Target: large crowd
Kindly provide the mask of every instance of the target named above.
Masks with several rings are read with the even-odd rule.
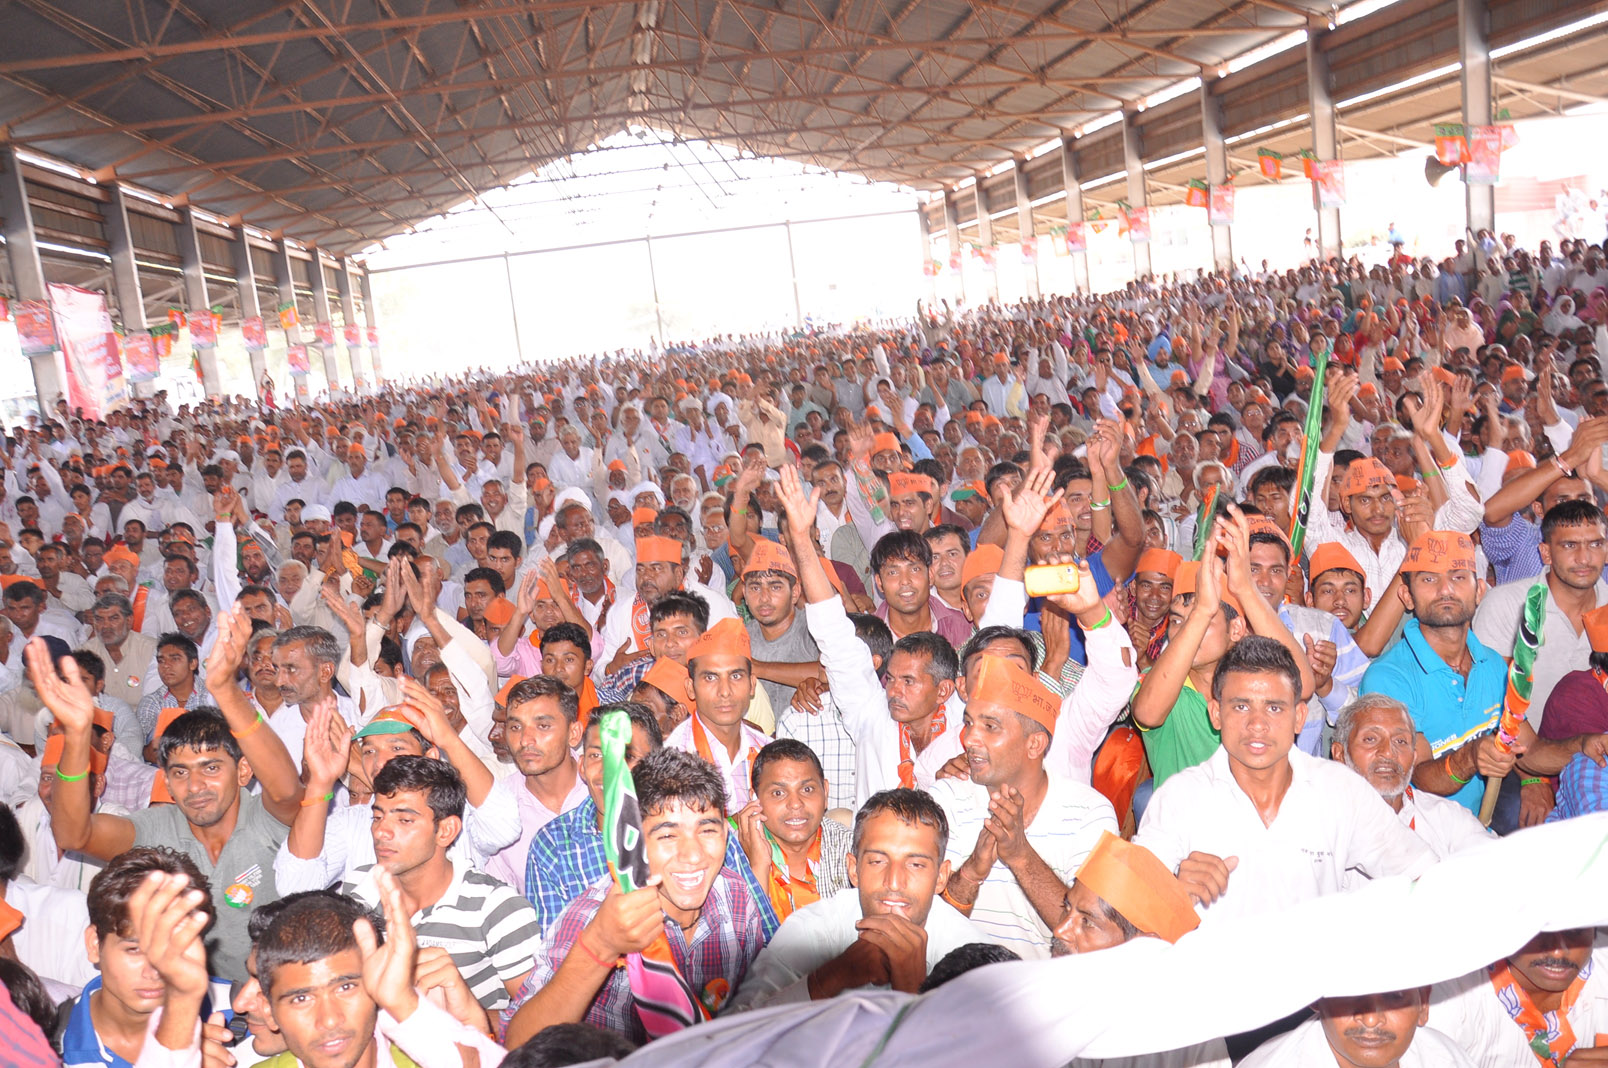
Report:
[[[1608,808],[1608,473],[1608,272],[1602,248],[1568,240],[1534,251],[1484,232],[1441,259],[1316,263],[966,309],[923,305],[902,328],[745,337],[443,378],[281,409],[233,397],[175,409],[161,392],[90,420],[60,404],[5,437],[0,506],[0,1060],[13,1064],[458,1068],[610,1062],[648,1044],[758,1010],[796,1043],[791,1063],[826,1063],[840,1032],[807,1006],[882,989],[922,996],[965,973],[1147,940],[1189,941],[1393,877],[1420,878],[1450,857]],[[1281,1019],[1119,1062],[1132,1068],[1311,1065],[1516,1067],[1608,1064],[1608,963],[1594,927],[1544,931],[1469,972],[1405,990],[1341,990]],[[1381,916],[1363,935],[1391,955],[1393,925]]]

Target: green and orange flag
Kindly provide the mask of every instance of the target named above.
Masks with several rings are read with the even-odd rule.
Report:
[[[1312,367],[1314,378],[1309,396],[1302,450],[1295,483],[1297,491],[1291,514],[1290,538],[1292,561],[1298,561],[1301,555],[1306,531],[1306,518],[1312,505],[1316,462],[1321,440],[1326,372],[1332,350],[1331,342],[1316,354]]]
[[[628,714],[616,710],[603,715],[599,727],[604,769],[603,796],[603,838],[609,868],[623,894],[645,887],[649,878],[640,810],[626,752],[633,730]],[[710,1010],[700,1001],[674,961],[667,939],[662,933],[645,951],[626,955],[626,970],[635,1009],[650,1038],[662,1037],[711,1018]]]

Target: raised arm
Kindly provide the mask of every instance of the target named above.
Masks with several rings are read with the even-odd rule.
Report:
[[[1252,582],[1249,561],[1250,523],[1235,505],[1228,505],[1220,530],[1220,541],[1228,550],[1227,576],[1229,589],[1240,602],[1247,626],[1253,633],[1278,640],[1289,649],[1300,671],[1302,683],[1301,701],[1312,698],[1316,685],[1310,661],[1304,649]]]
[[[277,733],[269,728],[239,685],[238,675],[251,632],[251,620],[242,609],[232,607],[225,610],[221,608],[216,620],[217,635],[206,665],[208,688],[262,788],[262,804],[281,824],[290,825],[298,814],[304,791],[297,766]]]

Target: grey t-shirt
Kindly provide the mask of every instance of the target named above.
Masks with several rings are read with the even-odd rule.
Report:
[[[750,619],[745,622],[750,636],[753,658],[761,661],[791,663],[819,663],[819,651],[808,630],[803,612],[797,611],[787,631],[774,641],[764,638],[759,622]],[[770,700],[773,711],[778,715],[791,704],[796,688],[761,679]]]
[[[278,899],[273,862],[290,829],[267,811],[258,796],[241,791],[237,824],[214,865],[204,845],[197,840],[178,805],[158,804],[129,816],[135,827],[135,847],[165,846],[188,855],[208,879],[217,918],[206,937],[213,974],[241,984],[247,979],[245,963],[251,946],[247,930],[248,917],[255,907]]]

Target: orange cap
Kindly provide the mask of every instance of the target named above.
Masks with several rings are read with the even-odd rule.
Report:
[[[1174,874],[1143,846],[1126,841],[1104,830],[1074,877],[1140,931],[1174,942],[1199,925],[1199,918],[1188,895]]]
[[[1396,486],[1405,494],[1411,494],[1416,493],[1419,485],[1417,479],[1411,475],[1396,475],[1394,479]]]
[[[1500,380],[1504,383],[1511,381],[1521,381],[1525,380],[1527,376],[1525,371],[1521,366],[1515,365],[1508,365],[1503,369]]]
[[[1141,572],[1152,572],[1164,574],[1170,580],[1174,580],[1183,561],[1180,554],[1166,549],[1151,548],[1142,552],[1134,569],[1136,575]]]
[[[1003,703],[1015,711],[1032,719],[1053,735],[1060,709],[1060,703],[1047,687],[1014,660],[985,654],[981,659],[973,691],[973,702],[984,695],[993,700]]]
[[[751,659],[751,639],[744,625],[734,618],[725,618],[715,623],[688,648],[687,659],[689,664],[699,656],[715,654],[732,654]]]
[[[157,718],[152,738],[159,740],[174,720],[188,711],[186,708],[169,706],[161,709]]]
[[[1444,574],[1459,570],[1476,571],[1476,559],[1473,543],[1465,533],[1452,531],[1429,531],[1419,536],[1410,546],[1400,570],[1405,573],[1424,571]]]
[[[742,571],[743,576],[753,573],[772,571],[782,572],[797,579],[797,570],[789,551],[780,545],[767,539],[755,539],[754,546]]]
[[[1507,452],[1508,464],[1508,469],[1531,469],[1537,466],[1535,458],[1530,452],[1520,449]]]
[[[652,665],[640,680],[655,687],[679,703],[685,701],[686,689],[690,676],[685,666],[667,657],[659,657]]]
[[[875,435],[873,440],[872,453],[874,454],[886,451],[901,452],[901,447],[898,437],[892,432],[883,432]]]
[[[683,562],[683,544],[675,538],[655,535],[636,538],[636,563],[664,563],[679,564]]]
[[[140,563],[139,556],[123,545],[117,545],[103,554],[103,561],[107,564],[115,562],[124,562],[138,567]]]
[[[508,696],[512,689],[519,683],[530,677],[523,675],[512,675],[497,693],[495,697],[495,704],[506,706]]]
[[[1310,555],[1309,572],[1312,582],[1316,582],[1319,576],[1331,570],[1345,569],[1366,577],[1366,573],[1354,556],[1345,546],[1337,542],[1329,542],[1317,546]]]
[[[1400,359],[1390,356],[1386,356],[1382,363],[1382,369],[1387,372],[1391,371],[1400,372],[1404,371],[1404,364]]]
[[[1585,612],[1582,616],[1583,625],[1593,652],[1608,653],[1608,604]]]
[[[1004,352],[998,352],[993,355],[992,360],[996,365],[1006,364],[1010,363],[1008,355]]]
[[[514,613],[514,605],[505,596],[498,596],[488,603],[484,615],[487,622],[500,628],[510,621]]]
[[[935,495],[935,487],[930,476],[908,472],[897,471],[888,473],[890,497],[902,497],[922,493],[931,496]]]
[[[961,586],[962,590],[975,579],[998,573],[1003,559],[1003,551],[1000,546],[989,543],[982,543],[968,554],[963,563],[961,574]]]
[[[1180,565],[1173,581],[1173,594],[1175,598],[1182,595],[1197,593],[1198,576],[1201,566],[1201,561],[1184,561]],[[1228,591],[1225,584],[1221,591],[1221,601],[1243,615],[1240,603],[1235,595]]]
[[[1379,460],[1371,456],[1352,461],[1347,469],[1345,482],[1343,486],[1341,496],[1348,497],[1395,484],[1394,474]]]
[[[624,462],[615,458],[607,463],[607,469],[611,471],[618,471],[622,472],[626,471],[626,466]]]
[[[633,526],[655,523],[659,513],[655,509],[648,507],[639,507],[632,510],[631,521]]]

